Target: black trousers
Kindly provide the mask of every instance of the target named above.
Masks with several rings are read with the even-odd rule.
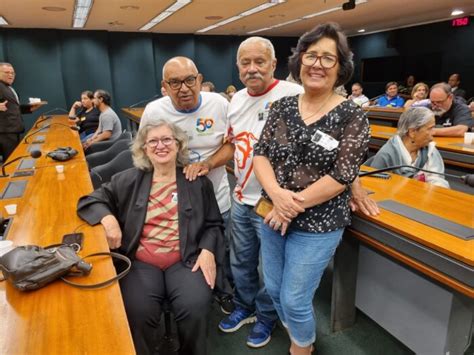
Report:
[[[207,284],[201,271],[193,272],[181,262],[177,263],[166,270],[162,270],[152,265],[135,260],[128,275],[121,280],[120,284],[128,320],[137,354],[154,354],[157,343],[158,326],[161,316],[161,306],[164,299],[168,299],[177,323],[179,341],[180,345],[179,354],[186,355],[206,355],[206,344],[208,317],[212,299],[212,291]]]
[[[3,162],[6,162],[11,153],[12,153],[20,141],[20,134],[18,133],[0,133],[0,154],[3,158]]]

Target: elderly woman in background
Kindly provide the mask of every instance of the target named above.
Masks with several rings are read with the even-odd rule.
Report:
[[[316,323],[312,301],[324,270],[331,259],[341,239],[345,227],[350,223],[351,213],[349,205],[350,185],[358,175],[359,167],[366,153],[369,139],[369,123],[362,109],[352,101],[338,95],[334,92],[335,88],[346,83],[351,78],[353,71],[352,55],[345,36],[337,24],[318,25],[299,39],[297,47],[289,61],[291,74],[304,88],[304,94],[292,97],[286,97],[272,104],[271,110],[258,144],[254,148],[254,166],[257,177],[273,204],[273,208],[266,217],[262,226],[261,247],[265,285],[282,322],[287,329],[291,340],[290,354],[309,354],[316,337]]]
[[[404,108],[415,107],[427,107],[430,105],[430,101],[427,97],[429,92],[429,88],[427,84],[421,82],[416,84],[413,88],[411,92],[411,95],[412,99],[406,101]]]
[[[435,118],[433,112],[427,108],[421,107],[413,107],[404,112],[399,118],[397,134],[390,138],[387,142],[370,161],[369,165],[375,168],[380,169],[392,166],[403,165],[408,165],[444,174],[444,165],[443,160],[433,141],[433,129],[435,126]],[[404,176],[431,183],[438,186],[449,188],[449,184],[441,175],[423,172],[408,168],[401,168],[393,171],[396,173]]]
[[[75,102],[71,107],[69,114],[69,118],[75,122],[80,128],[79,132],[80,136],[81,142],[84,142],[94,134],[98,127],[99,121],[100,111],[94,106],[93,101],[94,96],[92,91],[86,90],[81,93],[81,100]]]
[[[204,176],[188,182],[181,169],[187,162],[187,136],[181,129],[163,119],[141,127],[132,146],[132,151],[135,168],[116,174],[111,181],[89,195],[81,198],[78,205],[78,215],[92,225],[102,223],[110,247],[133,259],[131,271],[120,283],[126,311],[137,354],[154,354],[156,345],[156,338],[163,300],[168,298],[176,318],[180,345],[179,354],[206,354],[207,315],[210,309],[212,290],[216,282],[216,258],[219,262],[224,255],[223,232],[223,223],[210,180]],[[217,281],[223,280],[219,271]]]

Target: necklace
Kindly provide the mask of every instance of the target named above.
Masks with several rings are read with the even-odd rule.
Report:
[[[321,111],[322,108],[326,105],[329,100],[333,95],[333,92],[331,92],[331,94],[327,97],[319,108],[314,112],[304,118],[303,119],[303,115],[301,115],[303,121],[306,121],[314,116]],[[299,109],[302,114],[303,101],[303,97],[301,97],[301,99],[299,103]],[[304,97],[304,94],[303,95]]]

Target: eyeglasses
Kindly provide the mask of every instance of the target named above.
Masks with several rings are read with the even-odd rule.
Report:
[[[431,100],[431,104],[438,105],[438,106],[441,105],[448,100],[449,96],[449,94],[445,99],[441,100]]]
[[[198,76],[190,76],[182,80],[173,79],[169,81],[165,81],[170,87],[170,88],[174,90],[178,90],[181,89],[183,83],[189,88],[193,87],[196,85],[197,79]]]
[[[174,141],[175,143],[175,139],[174,137],[166,136],[165,137],[157,138],[150,139],[149,141],[145,142],[145,145],[148,147],[153,149],[157,147],[158,146],[160,142],[165,146],[170,146]]]
[[[327,69],[331,69],[337,64],[338,60],[337,56],[333,55],[323,55],[319,56],[315,53],[311,52],[302,52],[300,56],[302,65],[310,67],[314,66],[319,59],[320,64],[323,68]]]

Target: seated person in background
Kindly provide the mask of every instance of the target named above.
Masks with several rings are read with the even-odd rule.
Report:
[[[437,83],[431,89],[430,94],[431,108],[436,117],[436,125],[441,127],[435,127],[433,135],[438,136],[454,136],[461,137],[474,125],[474,121],[471,115],[469,108],[461,99],[457,99],[451,92],[451,87],[445,83]]]
[[[408,165],[433,171],[444,173],[444,165],[443,160],[434,143],[432,135],[435,124],[435,119],[433,113],[428,108],[420,107],[408,108],[399,118],[397,134],[390,138],[384,146],[379,150],[370,163],[370,166],[379,169],[400,165]],[[418,171],[414,169],[405,168],[401,168],[393,171],[397,174],[416,179],[420,181],[425,181],[438,186],[449,188],[448,182],[440,175]]]
[[[420,82],[415,85],[412,90],[411,95],[412,99],[406,101],[405,105],[404,106],[405,108],[414,107],[429,107],[430,105],[430,100],[426,98],[428,95],[429,89],[428,85],[422,82]]]
[[[459,86],[461,81],[460,80],[460,74],[455,73],[451,75],[450,74],[448,81],[448,83],[451,87],[451,91],[454,96],[462,97],[465,101],[466,99],[466,91],[460,88]]]
[[[401,94],[408,96],[410,96],[415,85],[416,81],[414,75],[409,75],[406,79],[406,80],[404,85],[399,85],[398,88],[398,92]]]
[[[385,88],[386,90],[385,94],[376,101],[376,106],[387,107],[391,107],[395,108],[399,107],[403,107],[404,103],[404,99],[399,96],[398,93],[398,86],[397,82],[391,82],[387,83]]]
[[[92,100],[94,96],[92,91],[86,90],[81,93],[81,101],[76,101],[72,106],[69,113],[69,118],[73,120],[80,128],[79,132],[80,134],[81,142],[83,142],[92,136],[98,128],[100,111],[95,107]]]
[[[160,319],[163,300],[168,298],[176,318],[181,355],[206,354],[207,316],[212,302],[212,290],[216,282],[220,285],[223,281],[220,270],[216,268],[216,259],[219,266],[224,254],[223,222],[214,194],[212,183],[207,177],[199,177],[193,181],[186,180],[183,169],[188,160],[187,135],[175,125],[165,120],[155,120],[141,127],[131,148],[135,167],[114,175],[111,181],[89,195],[81,198],[78,204],[78,215],[92,225],[102,223],[110,249],[116,249],[133,260],[130,273],[119,282],[135,347],[138,354],[155,354],[157,329]]]
[[[215,86],[212,82],[208,81],[207,82],[203,82],[201,85],[201,91],[210,92],[215,92]]]
[[[233,96],[237,91],[235,87],[236,86],[230,85],[226,88],[225,94],[226,93],[229,98],[232,99]]]
[[[122,131],[121,120],[110,106],[111,102],[111,96],[107,91],[99,89],[94,93],[93,102],[94,106],[97,107],[100,112],[98,128],[92,136],[83,142],[84,151],[94,143],[107,140],[114,140],[118,138]]]
[[[352,93],[348,98],[354,102],[359,106],[367,106],[369,103],[369,99],[364,95],[363,94],[363,89],[361,85],[361,84],[357,82],[353,84],[351,89]]]

